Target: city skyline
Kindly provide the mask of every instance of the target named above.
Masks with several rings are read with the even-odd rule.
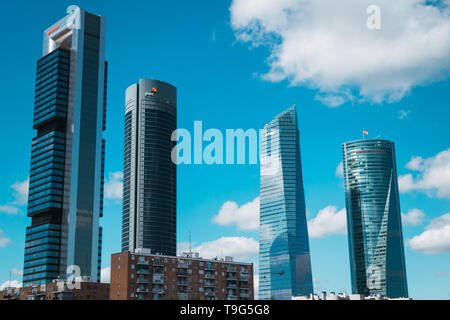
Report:
[[[396,142],[401,206],[403,211],[405,250],[409,291],[411,298],[448,299],[449,269],[448,247],[444,236],[436,243],[428,241],[429,236],[446,230],[449,192],[445,179],[449,149],[445,120],[450,116],[447,106],[449,81],[445,80],[423,86],[414,86],[401,100],[381,103],[346,100],[340,107],[328,108],[317,98],[317,91],[306,86],[289,86],[288,82],[267,82],[259,76],[267,72],[266,58],[271,54],[271,46],[249,49],[246,44],[236,40],[237,27],[230,20],[230,4],[212,4],[204,2],[192,5],[177,3],[175,13],[166,4],[142,4],[139,12],[113,2],[107,5],[80,1],[79,5],[87,10],[107,17],[107,55],[110,62],[108,92],[108,127],[106,131],[105,207],[102,268],[107,272],[109,255],[120,247],[121,217],[120,193],[122,181],[123,90],[140,77],[164,79],[174,84],[179,90],[181,105],[179,127],[190,129],[194,120],[202,120],[206,128],[263,128],[266,121],[293,103],[303,106],[299,109],[305,190],[310,238],[312,268],[316,290],[350,291],[348,255],[345,225],[342,221],[345,217],[340,143],[361,137],[363,128],[373,137],[380,136]],[[6,105],[1,132],[4,137],[14,131],[15,136],[2,142],[2,149],[11,151],[2,161],[5,172],[1,183],[0,256],[9,263],[0,267],[1,284],[8,280],[11,267],[20,271],[24,249],[25,207],[20,197],[28,180],[33,98],[34,63],[40,55],[42,29],[60,17],[68,4],[50,3],[46,4],[25,4],[33,14],[25,14],[26,20],[38,30],[19,25],[13,35],[5,35],[11,49],[2,52],[2,67],[12,76],[1,85],[9,93],[5,98]],[[193,247],[206,256],[213,251],[222,251],[249,261],[257,259],[257,229],[246,216],[256,217],[254,208],[258,202],[258,166],[180,166],[178,193],[179,197],[178,246],[185,249],[192,233]],[[24,14],[16,4],[7,4],[3,21],[12,23],[13,17]],[[29,35],[26,50],[20,50],[23,45],[16,35]],[[153,21],[144,18],[150,10],[162,13]],[[124,47],[140,43],[141,47],[132,54]],[[173,17],[168,12],[174,13],[180,21],[172,26],[169,22]],[[337,222],[332,227],[324,223],[323,216]],[[5,63],[19,58],[23,63],[14,65]],[[148,35],[135,31],[152,30]],[[243,219],[235,218],[238,211]],[[144,34],[147,41],[139,41]],[[19,90],[15,83],[23,84]]]

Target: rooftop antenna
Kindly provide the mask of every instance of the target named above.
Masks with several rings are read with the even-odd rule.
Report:
[[[189,253],[192,253],[192,246],[191,237],[191,233],[189,230]]]

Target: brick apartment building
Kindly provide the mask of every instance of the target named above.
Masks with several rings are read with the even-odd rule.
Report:
[[[110,300],[157,300],[161,299],[200,300],[254,300],[253,273],[253,263],[247,263],[233,262],[231,257],[211,259],[204,259],[193,253],[186,253],[180,257],[151,254],[149,249],[138,249],[134,252],[124,252],[113,254],[111,258],[111,269]]]
[[[109,284],[93,282],[78,282],[80,289],[75,288],[71,289],[65,284],[59,284],[55,281],[47,284],[29,286],[20,288],[10,288],[0,291],[0,300],[109,300]]]

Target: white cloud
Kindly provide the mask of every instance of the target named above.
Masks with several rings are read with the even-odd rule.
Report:
[[[110,267],[106,267],[101,270],[101,283],[110,283],[110,275],[111,271]]]
[[[246,203],[239,207],[237,203],[232,201],[228,201],[223,204],[219,211],[219,213],[212,218],[212,222],[224,226],[236,226],[238,229],[247,231],[258,230],[259,224],[260,197],[258,197],[253,200],[253,201]]]
[[[10,244],[11,244],[11,240],[8,238],[4,236],[4,234],[3,230],[0,229],[0,249],[1,247],[5,247]]]
[[[398,180],[400,192],[405,193],[415,190],[425,192],[430,196],[435,196],[441,198],[450,198],[450,148],[432,157],[425,159],[418,157],[413,157],[406,167],[407,168],[418,172],[415,178],[411,173],[400,176]]]
[[[23,271],[15,268],[11,268],[10,270],[11,274],[15,275],[16,276],[23,276]]]
[[[450,63],[448,57],[450,53],[450,1],[440,2],[440,6],[436,6],[437,1],[411,0],[378,0],[376,4],[381,8],[381,30],[369,30],[365,24],[369,16],[366,12],[368,6],[373,4],[373,0],[276,0],[233,0],[230,8],[231,16],[231,25],[236,32],[237,38],[254,46],[265,45],[272,51],[267,61],[270,70],[262,76],[265,80],[277,82],[287,79],[293,86],[305,86],[318,90],[317,99],[328,105],[335,107],[347,101],[359,100],[377,103],[398,101],[414,87],[445,79],[449,75]]]
[[[10,186],[13,190],[14,201],[11,202],[4,205],[0,205],[0,212],[11,214],[16,214],[20,211],[18,207],[25,206],[28,201],[28,199],[29,177],[25,181],[21,181],[17,182]]]
[[[398,111],[398,116],[397,118],[402,120],[403,119],[407,118],[411,112],[411,110],[408,110],[402,109]]]
[[[342,209],[338,211],[338,208],[334,206],[327,206],[327,207],[319,211],[316,217],[308,221],[308,234],[311,239],[324,238],[332,235],[339,234],[347,234],[346,215],[346,209]]]
[[[406,164],[405,168],[415,171],[420,171],[424,169],[423,165],[422,164],[424,160],[422,157],[414,157]]]
[[[407,214],[405,214],[401,213],[402,223],[405,226],[417,226],[421,224],[422,224],[423,220],[424,220],[425,216],[424,212],[419,209],[415,208],[410,210],[409,210]]]
[[[15,199],[16,200],[12,203],[19,206],[23,206],[27,204],[28,200],[29,183],[29,179],[28,177],[25,181],[17,182],[10,186],[14,190],[13,195]]]
[[[1,284],[0,287],[0,291],[3,290],[5,290],[7,288],[18,288],[22,287],[22,283],[21,283],[17,280],[10,280],[12,281],[7,281]]]
[[[336,177],[342,178],[344,177],[343,162],[341,161],[337,166],[335,172]]]
[[[13,206],[6,204],[8,205],[0,205],[0,212],[1,212],[8,214],[17,214],[18,212],[18,208],[14,206]]]
[[[197,252],[204,258],[210,259],[211,258],[221,256],[232,256],[237,261],[245,261],[256,257],[259,252],[259,244],[254,238],[240,237],[222,237],[216,240],[202,243],[193,247],[191,252]],[[183,242],[178,244],[178,252],[180,253],[189,251],[189,243]]]
[[[109,175],[108,179],[105,184],[105,198],[111,200],[122,200],[123,192],[123,173],[121,172],[112,172],[114,173],[109,173]]]
[[[437,218],[433,219],[427,227],[426,227],[424,232],[419,235],[414,237],[408,241],[409,247],[413,250],[421,252],[427,254],[431,254],[450,253],[450,212]]]

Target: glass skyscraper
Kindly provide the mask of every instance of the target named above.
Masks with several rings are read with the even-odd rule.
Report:
[[[394,143],[386,140],[359,140],[342,144],[347,216],[347,222],[349,245],[352,288],[353,293],[367,295],[380,295],[392,298],[408,296],[401,218],[398,189]]]
[[[159,253],[172,256],[176,256],[176,177],[177,171],[176,164],[172,162],[171,153],[177,142],[171,140],[172,134],[177,129],[177,89],[170,84],[160,81],[148,79],[140,79],[138,84],[133,84],[126,90],[125,107],[124,175],[123,196],[122,247],[122,251],[133,251],[137,248],[144,248],[151,249],[152,253]]]
[[[98,223],[103,211],[103,190],[105,142],[102,138],[106,118],[106,91],[107,65],[104,58],[105,44],[105,18],[92,14],[76,6],[69,6],[65,17],[46,29],[43,34],[43,55],[37,63],[33,128],[38,131],[32,143],[28,209],[28,215],[31,219],[31,225],[26,230],[26,236],[23,285],[48,283],[57,278],[65,278],[79,268],[80,276],[88,277],[93,281],[100,281],[102,230]]]
[[[313,287],[304,193],[300,149],[300,141],[297,118],[296,108],[293,106],[275,117],[260,133],[260,212],[259,299],[286,299],[290,300],[292,296],[308,295],[313,293]]]

